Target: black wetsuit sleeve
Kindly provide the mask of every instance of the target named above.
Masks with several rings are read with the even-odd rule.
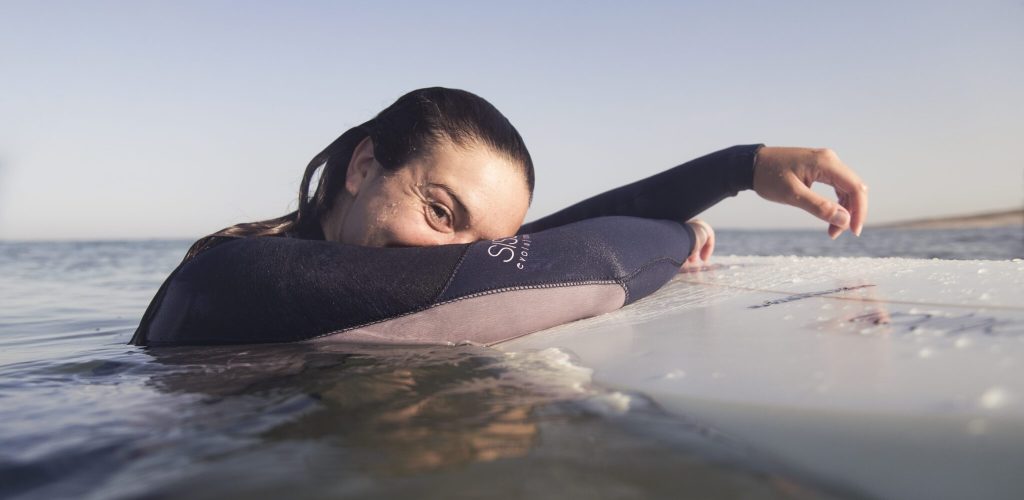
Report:
[[[756,144],[731,147],[696,159],[634,183],[602,193],[521,227],[519,234],[539,231],[595,217],[615,215],[674,220],[682,222],[690,219],[728,196],[735,196],[740,190],[752,189],[754,164],[757,152],[764,145]]]
[[[442,343],[468,341],[490,344],[614,309],[654,292],[674,276],[693,246],[693,233],[686,225],[670,221],[620,217],[601,217],[510,238],[461,245],[409,248],[370,248],[320,241],[270,237],[240,239],[219,244],[177,267],[160,289],[133,338],[133,343],[144,345],[235,344],[313,340],[396,343]]]

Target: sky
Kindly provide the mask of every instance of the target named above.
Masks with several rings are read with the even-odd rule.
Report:
[[[294,209],[298,184],[306,163],[339,134],[369,118],[408,90],[436,85],[467,89],[491,101],[513,122],[529,145],[537,170],[537,187],[528,220],[579,200],[737,143],[831,148],[871,186],[870,223],[1014,208],[1024,206],[1024,120],[1024,1],[877,1],[471,2],[13,1],[0,0],[0,239],[196,238],[238,222],[276,217]],[[718,228],[821,228],[810,215],[745,192],[705,212],[702,217]]]

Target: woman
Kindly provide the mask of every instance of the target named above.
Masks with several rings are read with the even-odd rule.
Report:
[[[461,90],[429,88],[408,93],[371,120],[344,133],[310,162],[301,181],[298,210],[276,219],[233,226],[198,241],[165,282],[144,315],[132,343],[154,345],[275,342],[308,340],[389,343],[497,342],[576,319],[607,312],[652,293],[669,280],[683,262],[709,258],[715,241],[712,229],[701,221],[682,223],[729,195],[750,187],[767,199],[798,206],[829,222],[829,235],[834,238],[847,228],[859,235],[867,209],[866,189],[856,175],[827,150],[738,146],[711,154],[643,180],[604,193],[522,226],[535,183],[532,160],[519,134],[504,116],[482,98]],[[839,204],[823,199],[808,188],[815,180],[832,184],[839,196]],[[315,192],[308,190],[319,171]]]

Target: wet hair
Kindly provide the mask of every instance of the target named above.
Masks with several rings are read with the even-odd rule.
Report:
[[[505,116],[483,98],[463,90],[434,87],[410,91],[372,119],[345,132],[310,161],[301,180],[297,210],[277,218],[231,226],[199,240],[188,251],[185,261],[228,238],[240,237],[293,235],[301,238],[322,239],[321,219],[328,213],[345,184],[347,169],[355,149],[366,136],[373,140],[375,158],[385,170],[394,171],[400,169],[411,161],[428,156],[440,145],[449,143],[466,148],[483,146],[500,155],[521,168],[532,200],[535,181],[533,163],[523,139]],[[315,190],[310,194],[310,185],[320,172]]]

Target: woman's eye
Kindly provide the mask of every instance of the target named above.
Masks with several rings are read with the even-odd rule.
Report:
[[[432,215],[435,219],[444,223],[447,225],[451,222],[449,214],[447,210],[443,205],[437,204],[431,204],[430,207],[430,211]]]

